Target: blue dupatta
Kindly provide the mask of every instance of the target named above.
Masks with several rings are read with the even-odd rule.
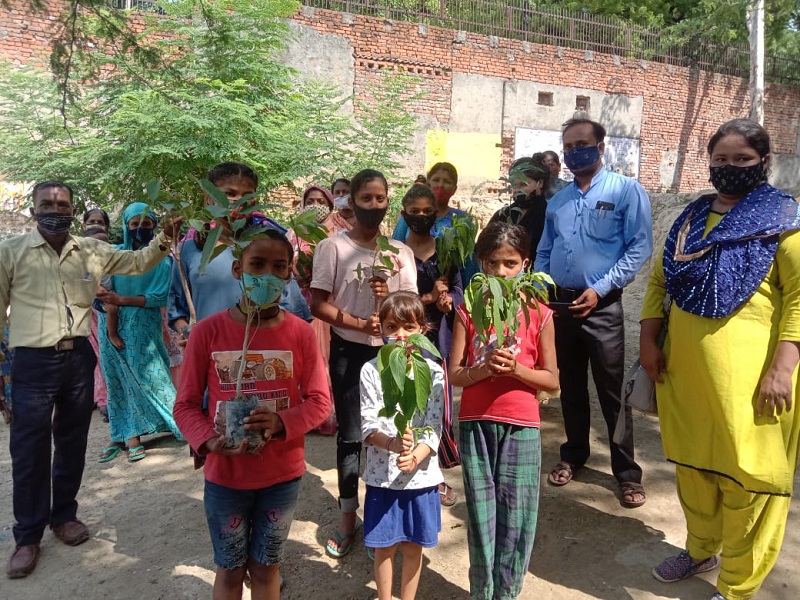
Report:
[[[778,247],[779,235],[786,231],[800,229],[800,205],[792,196],[763,183],[739,201],[707,235],[703,237],[711,205],[716,195],[706,195],[689,204],[674,223],[666,240],[663,261],[667,292],[682,310],[704,317],[723,318],[733,313],[755,293],[768,272]]]

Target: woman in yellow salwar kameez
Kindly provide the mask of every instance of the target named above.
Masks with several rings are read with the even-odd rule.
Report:
[[[717,192],[690,203],[673,225],[650,280],[641,316],[640,362],[655,381],[665,457],[676,465],[677,490],[687,523],[686,550],[654,567],[653,574],[659,581],[672,582],[721,566],[714,600],[751,599],[773,567],[782,544],[798,458],[799,416],[795,405],[800,336],[800,205],[790,196],[765,183],[770,156],[769,136],[761,126],[743,118],[725,123],[709,141],[710,179]],[[667,292],[671,298],[668,334],[662,351],[655,342],[663,319],[662,304]]]

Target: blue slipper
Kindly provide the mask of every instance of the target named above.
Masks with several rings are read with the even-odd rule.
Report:
[[[144,459],[146,456],[145,447],[141,444],[133,448],[128,448],[128,462],[135,462]]]
[[[326,543],[326,549],[329,554],[336,558],[342,558],[348,554],[352,549],[354,538],[363,525],[363,520],[357,517],[356,519],[354,531],[350,534],[343,534],[338,531],[338,529],[334,531],[331,537],[337,543],[335,548],[330,542]]]
[[[98,458],[98,463],[104,463],[109,462],[118,456],[121,451],[122,451],[122,447],[116,445],[112,445],[105,448],[102,453]]]

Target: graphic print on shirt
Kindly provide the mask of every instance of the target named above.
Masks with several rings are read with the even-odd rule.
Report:
[[[257,397],[260,403],[264,400],[272,411],[279,411],[289,407],[289,399],[288,388],[283,388],[264,390],[264,384],[259,382],[274,381],[285,381],[288,386],[293,378],[293,353],[289,351],[247,351],[243,362],[241,351],[220,351],[211,353],[219,380],[220,391],[234,394],[236,389],[236,382],[239,371],[243,369],[242,380],[242,392],[248,395]]]

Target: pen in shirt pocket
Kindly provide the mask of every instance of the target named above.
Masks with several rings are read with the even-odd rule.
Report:
[[[88,281],[89,279],[90,274],[87,270],[87,272],[85,272],[83,279],[84,281]]]

